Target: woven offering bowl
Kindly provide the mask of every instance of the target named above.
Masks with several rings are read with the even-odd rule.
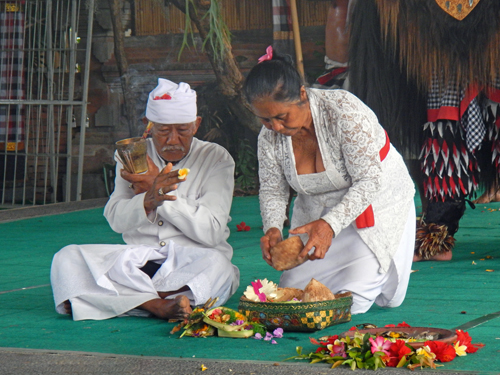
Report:
[[[320,330],[333,325],[350,321],[351,315],[352,296],[350,292],[336,294],[333,300],[310,302],[254,302],[243,296],[240,299],[238,309],[247,319],[250,323],[257,321],[264,325],[268,330],[272,330],[276,328],[281,328],[285,331],[301,331],[308,332]]]

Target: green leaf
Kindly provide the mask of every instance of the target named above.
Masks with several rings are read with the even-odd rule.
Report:
[[[300,346],[297,346],[296,349],[297,354],[300,355],[302,354],[302,349],[304,349]]]
[[[354,370],[356,369],[356,361],[352,361],[350,365],[351,369]]]
[[[401,367],[405,366],[407,362],[406,356],[403,356],[399,362],[398,363],[396,367],[400,368]]]
[[[345,363],[344,362],[343,360],[337,360],[336,363],[335,361],[331,367],[331,369],[333,369]]]

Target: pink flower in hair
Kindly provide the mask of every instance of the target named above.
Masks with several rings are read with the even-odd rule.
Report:
[[[258,59],[258,63],[259,63],[263,62],[261,61],[272,60],[273,54],[273,50],[271,45],[266,48],[266,54],[262,56]]]

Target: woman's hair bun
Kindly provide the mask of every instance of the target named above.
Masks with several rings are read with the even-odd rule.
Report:
[[[272,60],[277,60],[282,61],[289,64],[293,66],[295,66],[293,58],[288,54],[282,54],[274,50],[273,52],[273,56]]]

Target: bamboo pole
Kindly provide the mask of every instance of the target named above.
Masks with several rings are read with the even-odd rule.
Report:
[[[290,0],[291,11],[294,43],[295,47],[296,61],[297,69],[304,78],[304,73],[303,58],[299,27],[297,7],[296,0]]]

